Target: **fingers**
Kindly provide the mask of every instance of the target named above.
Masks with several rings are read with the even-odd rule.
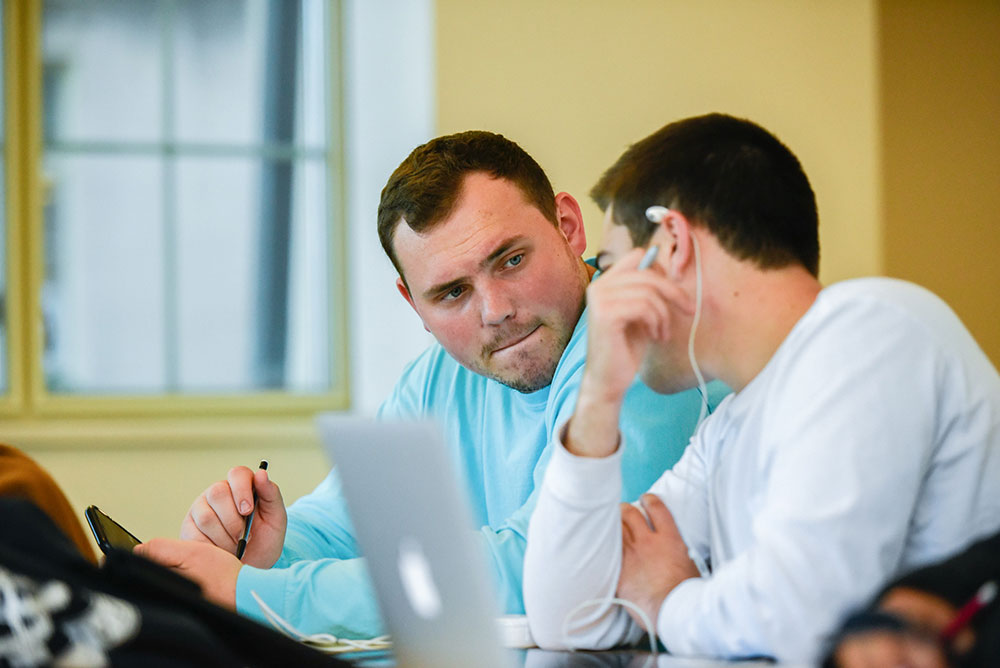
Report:
[[[255,472],[246,466],[239,466],[231,468],[227,475],[227,481],[233,505],[241,516],[245,516],[250,514],[254,506],[253,491],[254,493]],[[264,475],[266,480],[266,471],[261,471]]]
[[[234,506],[221,517],[209,498],[220,499],[220,493],[209,489],[195,500],[181,526],[180,539],[211,543],[223,549],[233,551],[243,523],[242,517],[238,515]]]
[[[180,535],[182,539],[208,542],[228,551],[233,551],[245,525],[245,518],[253,509],[253,489],[255,481],[254,471],[246,467],[236,467],[230,470],[226,480],[214,483],[194,501],[182,524]],[[266,472],[260,471],[264,476],[264,482],[267,483]],[[272,495],[277,492],[267,489]]]
[[[620,507],[622,518],[622,522],[623,540],[625,544],[633,542],[635,538],[635,535],[633,531],[630,522],[627,518],[627,513],[630,513],[629,509],[635,510],[631,504],[621,502]]]
[[[645,511],[651,527],[654,531],[671,533],[679,535],[675,522],[669,510],[660,498],[654,494],[648,493],[641,496],[639,502]]]
[[[610,332],[622,329],[627,337],[634,338],[644,332],[644,338],[665,341],[669,338],[672,309],[686,313],[691,312],[691,299],[677,283],[667,278],[662,268],[656,265],[647,270],[636,271],[633,266],[642,254],[634,252],[625,257],[629,262],[618,263],[605,275],[590,284],[587,291],[587,299],[590,310],[590,327]]]
[[[656,532],[679,538],[679,531],[669,510],[659,497],[654,494],[648,493],[641,496],[639,500],[639,507],[633,504],[624,503],[620,504],[623,527],[629,534],[630,538],[643,532]]]
[[[183,540],[189,540],[209,543],[214,544],[213,539],[201,531],[194,518],[196,505],[204,499],[200,496],[192,505],[182,522],[179,538]],[[223,534],[227,535],[223,529],[220,534],[220,538]]]
[[[611,275],[628,271],[636,270],[646,253],[648,249],[643,247],[635,247],[630,250],[613,263],[604,273],[606,275]]]
[[[663,295],[655,281],[634,275],[622,277],[616,284],[594,285],[588,290],[588,302],[601,319],[597,322],[620,323],[629,327],[640,326],[650,339],[664,340],[667,336],[670,314],[667,298]]]
[[[621,510],[623,527],[628,529],[630,539],[634,539],[644,533],[650,532],[651,528],[641,510],[632,504],[622,503]]]
[[[668,277],[666,270],[663,266],[655,262],[648,269],[640,270],[636,269],[648,249],[637,247],[625,255],[609,269],[603,273],[601,279],[592,283],[591,287],[594,291],[598,291],[604,286],[614,285],[616,290],[624,282],[647,286],[657,292],[660,298],[666,300],[687,313],[693,313],[694,307],[692,299],[676,282]]]

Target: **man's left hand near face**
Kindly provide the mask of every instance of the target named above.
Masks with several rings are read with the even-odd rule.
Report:
[[[235,610],[237,576],[243,564],[232,554],[212,544],[195,541],[160,538],[156,538],[135,547],[133,552],[167,567],[199,584],[205,597],[216,604],[231,610]]]
[[[646,512],[646,518],[639,509],[630,504],[622,504],[623,556],[617,592],[619,597],[635,603],[648,615],[651,623],[655,626],[660,607],[668,594],[684,580],[699,576],[698,570],[688,556],[687,548],[682,539],[670,512],[657,496],[645,493],[639,500]],[[639,625],[645,628],[645,623],[630,609],[629,613]]]

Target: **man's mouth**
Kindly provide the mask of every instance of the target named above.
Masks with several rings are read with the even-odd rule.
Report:
[[[503,342],[498,346],[493,348],[490,354],[496,354],[513,348],[527,339],[540,328],[540,324],[525,333]]]

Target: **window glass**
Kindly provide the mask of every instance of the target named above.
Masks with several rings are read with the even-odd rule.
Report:
[[[46,139],[53,141],[113,142],[116,147],[125,142],[153,142],[161,140],[165,117],[162,80],[163,62],[163,25],[166,21],[165,4],[157,2],[135,2],[131,0],[47,0],[44,5],[43,58],[45,122]]]
[[[45,163],[46,176],[52,185],[45,208],[46,230],[46,278],[41,297],[45,335],[45,365],[48,389],[56,392],[85,390],[98,393],[161,392],[167,375],[166,300],[162,187],[163,161],[153,156],[111,156],[100,154],[50,152]]]
[[[330,258],[331,228],[328,85],[328,3],[324,0],[157,0],[45,0],[43,18],[45,214],[46,258],[42,299],[45,328],[44,378],[50,391],[67,394],[241,393],[263,390],[326,392],[333,381],[331,331],[338,308],[331,303]]]

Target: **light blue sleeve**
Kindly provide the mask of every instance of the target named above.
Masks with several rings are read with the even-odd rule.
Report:
[[[360,558],[354,531],[336,472],[332,471],[316,489],[290,506],[284,546],[280,558],[271,569],[261,569],[245,566],[240,570],[236,590],[236,608],[239,613],[267,624],[265,614],[251,592],[255,592],[271,609],[301,632],[308,634],[324,632],[347,638],[369,638],[385,633],[370,578],[364,560]],[[408,367],[393,392],[380,409],[379,417],[418,415],[420,396],[418,379],[428,356],[424,355]]]
[[[343,638],[371,638],[385,633],[364,559],[324,559],[298,561],[285,568],[260,569],[244,566],[240,571],[237,583],[237,611],[268,625],[263,611],[250,592],[256,592],[267,605],[302,633],[309,634],[324,632]]]
[[[289,508],[289,519],[283,551],[277,563],[271,569],[241,568],[237,583],[237,609],[240,613],[267,623],[262,609],[250,592],[254,591],[273,610],[302,633],[331,633],[339,637],[366,638],[383,634],[384,630],[364,560],[357,557],[359,552],[336,472],[332,471],[312,493],[300,499]]]

